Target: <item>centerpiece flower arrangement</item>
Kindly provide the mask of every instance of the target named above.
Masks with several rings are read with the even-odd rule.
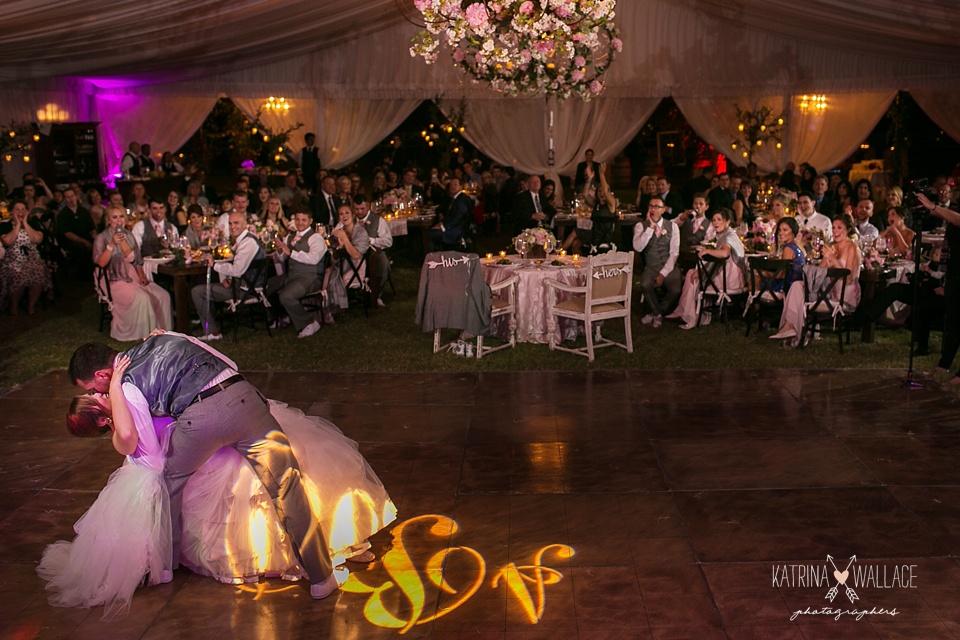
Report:
[[[551,95],[563,99],[576,94],[586,101],[602,92],[605,73],[622,47],[617,27],[614,23],[616,0],[413,0],[423,17],[426,27],[415,36],[410,51],[412,56],[422,56],[429,65],[437,60],[439,47],[444,42],[451,49],[454,62],[476,82],[487,82],[495,90],[514,96],[532,96]]]
[[[536,227],[523,230],[514,240],[514,246],[523,257],[530,255],[535,255],[542,256],[553,251],[557,247],[557,242],[553,233],[548,229],[541,226]]]
[[[386,192],[382,197],[380,201],[382,206],[393,211],[398,211],[402,209],[408,209],[412,211],[414,207],[417,203],[415,199],[410,197],[403,188],[399,187]]]

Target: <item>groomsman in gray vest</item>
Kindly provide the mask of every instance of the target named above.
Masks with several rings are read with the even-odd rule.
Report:
[[[266,294],[271,297],[275,292],[298,333],[298,338],[304,338],[314,335],[320,328],[320,324],[304,309],[301,300],[306,294],[319,290],[322,286],[324,267],[324,259],[327,249],[324,238],[312,229],[312,216],[304,211],[298,211],[292,216],[296,231],[291,233],[283,242],[278,243],[277,248],[278,253],[285,262],[285,275],[270,278],[267,283]]]
[[[392,247],[392,233],[386,221],[378,215],[370,211],[370,206],[363,195],[354,197],[354,207],[357,221],[367,232],[371,245],[375,250],[373,257],[375,272],[378,278],[377,301],[378,306],[385,306],[380,296],[389,278],[390,262],[385,250]]]
[[[135,405],[146,405],[153,417],[169,416],[175,419],[164,468],[164,477],[169,491],[173,549],[172,558],[164,559],[171,570],[178,567],[183,525],[181,510],[183,490],[189,478],[214,452],[225,446],[233,448],[246,458],[269,494],[298,561],[310,578],[312,598],[322,599],[339,589],[324,534],[311,509],[300,475],[299,464],[281,427],[273,417],[262,394],[238,373],[236,364],[225,356],[193,338],[181,334],[161,332],[150,336],[121,354],[103,343],[88,343],[76,350],[70,361],[68,373],[73,382],[88,391],[108,392],[119,355],[129,356],[130,363],[123,375],[123,395]]]
[[[680,271],[676,267],[679,254],[680,234],[675,222],[662,218],[666,207],[661,196],[652,196],[649,203],[646,220],[636,225],[634,233],[633,245],[635,250],[642,254],[645,260],[645,268],[641,275],[641,287],[648,312],[640,321],[644,324],[651,324],[655,329],[662,325],[663,317],[673,308],[680,296],[682,281]],[[662,286],[666,288],[666,294],[662,300],[657,296],[656,289]]]

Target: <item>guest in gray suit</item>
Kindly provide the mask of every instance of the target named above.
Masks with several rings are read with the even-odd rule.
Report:
[[[666,207],[660,196],[651,196],[646,220],[635,227],[633,243],[635,250],[641,253],[645,260],[645,268],[641,275],[641,286],[648,312],[641,320],[643,324],[650,324],[655,328],[662,326],[663,316],[672,309],[679,298],[682,282],[680,273],[676,266],[679,254],[680,234],[676,223],[662,218]],[[666,294],[661,301],[655,290],[662,286],[666,288]]]

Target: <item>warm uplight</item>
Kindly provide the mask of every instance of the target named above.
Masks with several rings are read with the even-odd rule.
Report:
[[[265,104],[263,104],[263,108],[269,111],[271,110],[277,112],[284,111],[288,111],[291,107],[290,103],[283,97],[275,98],[274,96],[270,96]]]
[[[818,94],[812,95],[803,95],[800,99],[799,105],[802,110],[812,109],[816,111],[821,111],[827,108],[827,99],[826,95]]]

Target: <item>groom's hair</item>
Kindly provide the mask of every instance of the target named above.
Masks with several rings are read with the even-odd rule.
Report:
[[[106,344],[98,343],[87,343],[76,350],[70,360],[68,371],[72,384],[76,384],[81,380],[90,380],[97,371],[111,367],[112,363],[118,352]]]

